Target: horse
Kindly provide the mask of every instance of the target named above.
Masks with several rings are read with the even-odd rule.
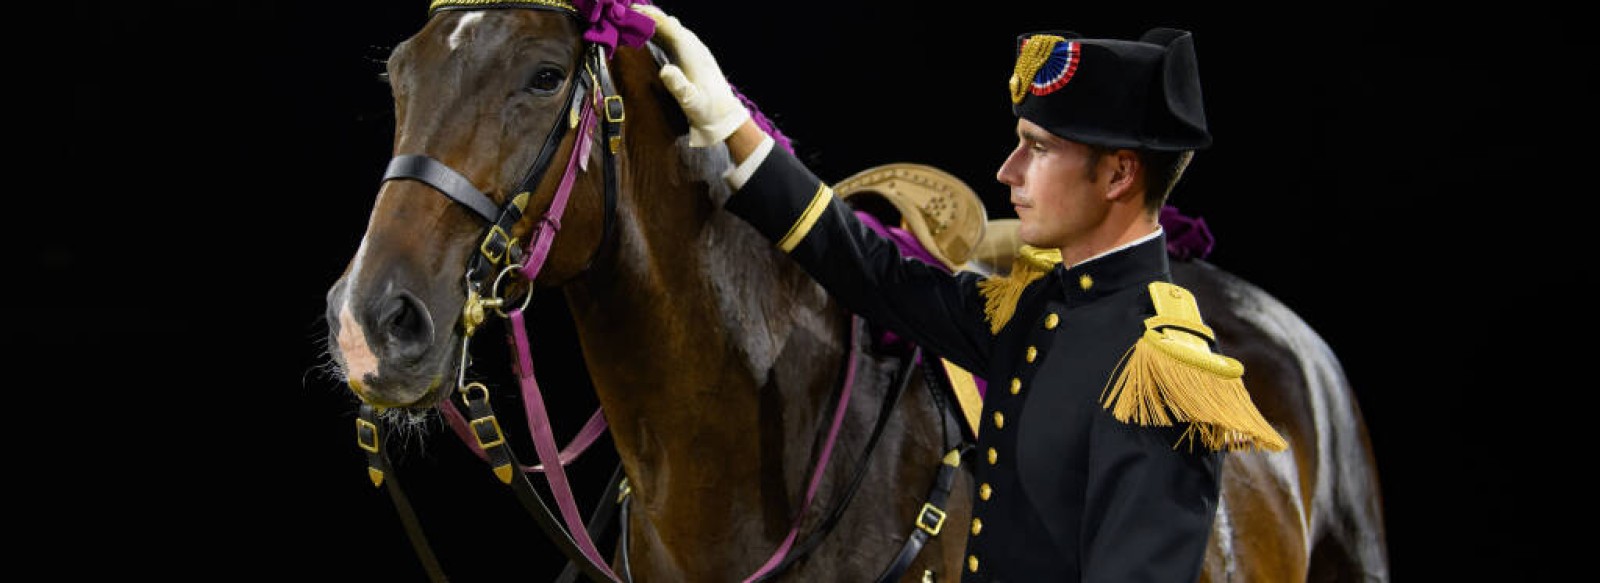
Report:
[[[503,316],[512,349],[526,351],[529,330],[517,307],[537,290],[558,290],[567,303],[593,389],[625,477],[618,549],[602,560],[565,507],[566,530],[546,527],[552,539],[593,580],[938,580],[959,577],[975,485],[960,465],[959,415],[942,399],[919,351],[876,346],[874,329],[854,317],[752,228],[719,209],[730,194],[720,175],[729,164],[725,148],[689,148],[684,118],[656,77],[666,55],[652,44],[607,43],[607,2],[440,0],[421,29],[394,48],[386,64],[397,114],[392,156],[358,248],[327,294],[328,354],[339,377],[362,404],[357,441],[376,456],[379,440],[375,420],[462,415],[449,398],[459,396],[474,419],[457,425],[507,484],[527,475],[505,446],[487,397],[492,380],[473,381],[472,336],[495,314]],[[1246,383],[1263,413],[1292,444],[1288,453],[1229,455],[1203,580],[1384,580],[1386,572],[1375,472],[1357,409],[1335,357],[1308,326],[1265,293],[1221,269],[1175,265],[1174,277],[1216,315],[1207,320],[1246,369]],[[539,397],[526,360],[514,368],[526,396]],[[544,471],[559,491],[560,464],[539,448]],[[834,449],[856,463],[824,463]],[[382,459],[371,463],[374,482],[384,480]]]

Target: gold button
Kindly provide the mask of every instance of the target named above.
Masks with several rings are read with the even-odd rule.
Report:
[[[1004,428],[1004,423],[1005,421],[1003,413],[999,412],[995,412],[993,416],[994,425],[998,429]]]
[[[975,536],[979,535],[982,529],[982,523],[980,519],[974,518],[971,525],[971,534]]]
[[[1029,346],[1026,351],[1025,358],[1026,362],[1031,363],[1035,361],[1037,357],[1038,353],[1037,348],[1033,346]]]
[[[967,559],[967,565],[969,572],[977,572],[979,563],[978,562],[978,558],[974,555],[970,555]]]
[[[1044,325],[1045,329],[1054,329],[1059,323],[1059,317],[1056,313],[1051,313],[1045,317]]]
[[[979,492],[980,499],[985,501],[989,500],[992,494],[992,489],[991,485],[987,483],[983,483],[980,487]]]
[[[1084,290],[1090,289],[1093,285],[1093,279],[1087,274],[1085,274],[1080,277],[1079,282],[1080,287]]]
[[[1010,384],[1010,393],[1014,395],[1019,393],[1022,387],[1022,384],[1019,378],[1013,378]]]
[[[997,460],[998,453],[995,448],[992,447],[987,449],[987,461],[992,465],[996,464]]]

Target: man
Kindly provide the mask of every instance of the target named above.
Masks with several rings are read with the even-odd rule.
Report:
[[[725,177],[737,192],[724,207],[762,231],[849,308],[988,380],[973,468],[977,489],[962,576],[971,581],[1196,581],[1216,511],[1224,451],[1242,448],[1284,449],[1286,444],[1258,413],[1239,379],[1243,367],[1218,352],[1189,292],[1171,284],[1158,212],[1195,151],[1209,145],[1191,34],[1173,29],[1153,29],[1137,41],[1080,38],[1072,32],[1022,34],[1010,87],[1019,143],[998,170],[1018,214],[1017,239],[1026,247],[1008,276],[989,278],[970,272],[951,274],[918,261],[903,260],[894,245],[866,228],[824,184],[753,122],[702,42],[678,21],[653,7],[635,7],[657,21],[656,35],[676,57],[659,74],[691,121],[690,144],[699,147],[724,142],[735,164]]]

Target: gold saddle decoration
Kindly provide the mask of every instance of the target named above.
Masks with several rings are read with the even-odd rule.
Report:
[[[977,194],[963,181],[949,173],[929,165],[902,162],[875,166],[857,173],[833,185],[834,194],[853,207],[871,212],[880,219],[884,219],[883,207],[867,201],[875,197],[890,204],[898,216],[898,226],[912,233],[927,251],[952,271],[961,270],[985,235],[986,210]],[[894,220],[883,220],[887,224],[896,225]]]

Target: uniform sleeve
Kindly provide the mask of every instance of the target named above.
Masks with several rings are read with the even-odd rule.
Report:
[[[970,371],[986,370],[991,336],[983,312],[984,299],[978,289],[979,275],[971,273],[950,274],[915,259],[903,257],[896,246],[857,220],[850,208],[788,151],[774,148],[724,206],[727,210],[749,223],[791,257],[846,308],[911,340]]]
[[[1083,582],[1155,582],[1188,583],[1197,581],[1217,509],[1223,453],[1186,444],[1173,448],[1183,428],[1128,425],[1102,412],[1096,416],[1091,441],[1085,517]]]

